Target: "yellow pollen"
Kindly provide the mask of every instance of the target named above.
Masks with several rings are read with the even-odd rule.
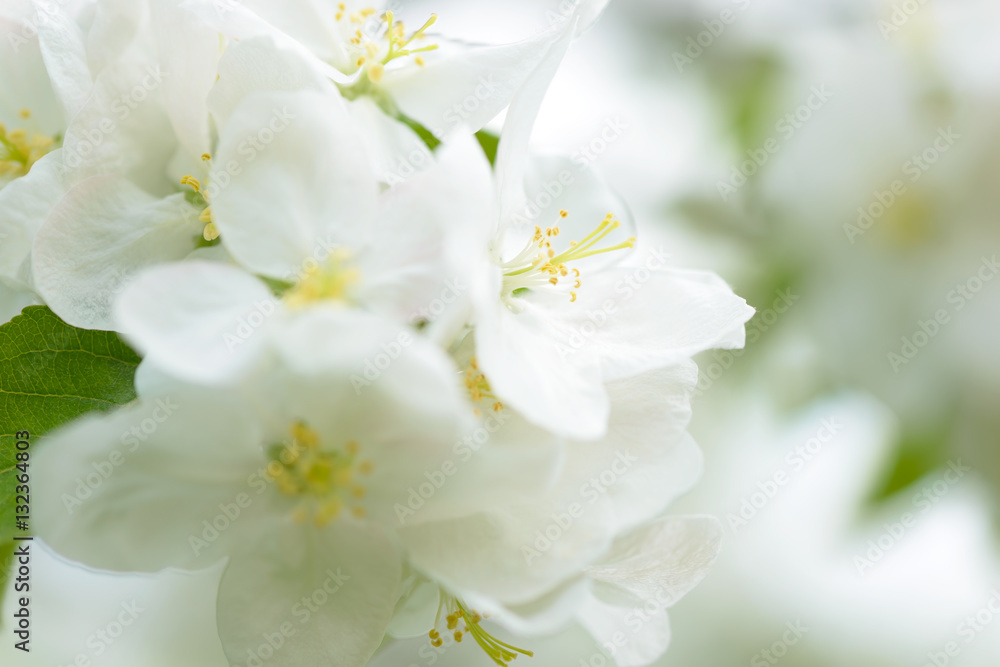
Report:
[[[579,241],[570,241],[566,250],[559,252],[552,246],[552,240],[560,235],[560,228],[556,226],[543,229],[536,225],[532,239],[518,255],[502,264],[504,281],[503,294],[507,298],[524,290],[551,288],[561,289],[559,278],[568,276],[571,270],[574,276],[573,289],[581,289],[580,270],[575,267],[569,268],[566,264],[600,254],[634,247],[634,236],[620,243],[602,248],[599,243],[622,225],[612,212],[608,214],[591,233]],[[569,302],[577,301],[577,292],[569,291]],[[565,220],[570,213],[560,209],[559,216]],[[508,306],[515,309],[515,304],[508,300]]]
[[[499,412],[503,410],[503,404],[494,394],[486,377],[479,369],[477,359],[474,357],[468,361],[463,378],[467,393],[472,402],[477,405],[484,402],[488,402],[493,412]],[[478,417],[480,413],[478,406],[475,411]]]
[[[284,294],[284,301],[291,308],[301,308],[314,303],[324,301],[348,301],[351,288],[360,280],[360,272],[356,269],[345,266],[351,255],[344,249],[335,250],[324,265],[314,265],[307,268],[298,283]]]
[[[201,189],[201,184],[198,179],[191,175],[184,175],[180,180],[181,185],[186,185],[192,188],[196,193],[200,193]]]
[[[365,509],[358,503],[366,496],[366,488],[356,481],[357,477],[371,474],[375,466],[369,461],[357,462],[356,450],[352,453],[347,445],[341,449],[328,450],[321,447],[318,434],[304,423],[296,422],[290,428],[290,437],[282,444],[273,446],[270,451],[272,459],[265,469],[281,495],[302,500],[291,512],[291,520],[301,524],[311,520],[314,525],[321,528],[338,519],[345,510],[358,520],[365,517]]]
[[[0,122],[0,178],[10,177],[15,178],[26,175],[35,163],[58,146],[59,140],[39,133],[30,133],[24,128],[9,130]],[[32,116],[30,109],[21,109],[17,115],[23,120],[29,120]]]
[[[467,609],[462,601],[453,596],[443,593],[435,626],[440,625],[441,610],[449,611],[445,619],[447,629],[456,642],[462,642],[465,635],[470,635],[491,660],[500,667],[505,667],[520,655],[533,657],[533,652],[511,645],[496,638],[481,626],[484,616],[473,610]],[[428,633],[432,646],[440,647],[443,643],[440,631],[436,627]]]
[[[215,240],[220,237],[220,233],[214,222],[208,222],[203,229],[203,233],[202,235],[205,240],[210,242]]]
[[[380,83],[383,77],[385,69],[383,64],[377,63],[370,66],[367,71],[367,75],[370,81],[374,83]]]
[[[210,153],[203,153],[201,156],[202,161],[206,162],[211,161],[212,157]]]

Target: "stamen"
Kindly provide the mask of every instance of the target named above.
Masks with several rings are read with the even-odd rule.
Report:
[[[510,307],[515,308],[516,304],[508,299],[520,290],[531,289],[559,288],[561,278],[567,278],[571,270],[574,276],[572,290],[578,290],[583,286],[579,269],[575,267],[569,268],[566,264],[600,254],[634,247],[634,236],[620,243],[606,247],[598,246],[606,237],[622,225],[612,213],[608,213],[592,232],[579,241],[571,241],[566,250],[558,253],[552,246],[552,240],[559,236],[561,230],[558,226],[546,228],[543,233],[541,226],[536,226],[533,237],[518,255],[502,264],[504,280],[503,294]],[[577,301],[577,292],[569,291],[570,302]],[[565,220],[570,213],[560,209],[559,216]]]
[[[497,666],[505,667],[520,654],[530,657],[534,655],[532,651],[520,648],[499,640],[480,626],[485,617],[473,610],[467,609],[462,601],[453,596],[444,594],[442,598],[435,625],[439,625],[441,610],[447,610],[446,623],[447,630],[451,632],[456,642],[462,642],[464,635],[469,634]],[[428,633],[432,646],[439,648],[444,644],[439,631],[436,627]]]
[[[322,266],[317,264],[307,268],[298,283],[285,293],[284,301],[290,308],[297,309],[321,301],[348,301],[351,288],[360,280],[360,271],[344,266],[351,259],[351,254],[347,249],[341,248],[332,253],[328,261]]]
[[[58,146],[60,141],[58,137],[54,138],[38,133],[29,133],[27,129],[19,128],[8,131],[4,125],[0,122],[0,177],[11,177],[15,178],[26,175],[35,163]],[[28,109],[21,109],[17,115],[23,120],[30,120],[33,113]]]
[[[479,404],[487,401],[494,412],[501,412],[505,406],[493,392],[488,380],[479,368],[477,360],[474,356],[469,362],[464,372],[464,381],[468,395],[474,404]],[[474,410],[477,417],[482,413],[478,407]]]
[[[371,461],[357,461],[358,448],[356,443],[349,443],[339,450],[326,450],[321,447],[318,434],[301,421],[291,425],[289,441],[271,448],[271,459],[265,471],[282,495],[304,499],[292,512],[291,517],[296,523],[304,523],[311,517],[314,525],[321,528],[338,519],[345,509],[358,520],[365,517],[365,508],[359,503],[365,497],[365,488],[356,478],[370,475],[375,468]]]

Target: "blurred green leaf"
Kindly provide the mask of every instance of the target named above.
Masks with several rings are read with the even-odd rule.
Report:
[[[106,411],[135,399],[134,375],[141,358],[114,333],[78,329],[65,323],[45,306],[30,306],[0,328],[0,554],[2,569],[6,573],[15,527],[16,448],[17,432],[29,431],[30,453],[40,444],[39,438],[55,428],[91,411]]]

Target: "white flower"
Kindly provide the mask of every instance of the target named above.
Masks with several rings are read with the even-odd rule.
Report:
[[[402,115],[416,121],[440,139],[461,126],[478,130],[504,109],[521,86],[550,55],[588,28],[599,17],[608,0],[585,0],[576,4],[567,19],[529,39],[508,45],[453,48],[429,31],[436,21],[434,14],[415,30],[403,24],[383,2],[317,2],[313,0],[299,0],[279,5],[263,0],[236,3],[225,0],[191,0],[184,5],[231,39],[244,40],[252,36],[269,35],[312,59],[316,68],[338,83],[347,98],[371,97],[391,117]]]
[[[347,377],[362,367],[364,358],[377,353],[382,324],[371,316],[348,310],[317,313],[307,332],[328,342],[330,372],[301,376],[277,370],[245,385],[239,394],[175,386],[172,394],[144,397],[140,403],[105,417],[88,417],[54,437],[32,462],[41,492],[33,507],[41,536],[62,554],[92,566],[125,571],[155,571],[165,567],[205,567],[225,556],[229,561],[219,591],[219,628],[229,659],[241,663],[272,633],[284,633],[287,641],[268,664],[293,665],[323,661],[362,666],[381,642],[401,591],[402,558],[390,534],[398,522],[395,507],[405,489],[426,482],[425,471],[441,467],[462,431],[461,404],[450,362],[433,346],[418,342],[393,363],[370,390],[357,397]],[[444,514],[462,513],[465,499],[444,487],[427,505],[454,506]]]
[[[226,248],[245,270],[209,262],[190,262],[154,268],[139,276],[116,303],[116,324],[148,359],[168,374],[200,382],[230,382],[264,361],[272,346],[288,347],[288,332],[302,330],[301,319],[313,309],[362,308],[406,324],[420,324],[441,311],[436,305],[460,300],[469,287],[459,276],[449,275],[443,253],[443,226],[463,224],[490,203],[465,185],[483,165],[475,160],[482,153],[472,137],[462,137],[437,152],[433,165],[395,188],[378,193],[378,183],[339,97],[311,92],[259,94],[234,111],[214,162],[221,166],[236,158],[248,129],[258,127],[278,108],[295,119],[257,158],[230,177],[228,186],[212,197],[212,214]],[[311,347],[296,348],[291,355],[297,368],[312,368],[326,343],[316,339]],[[292,284],[277,301],[267,286],[253,274]],[[213,171],[212,182],[222,179],[221,173]]]
[[[681,362],[704,349],[742,347],[745,335],[743,325],[755,312],[712,273],[667,269],[664,257],[651,256],[648,261],[616,264],[614,255],[624,255],[635,242],[614,212],[627,213],[619,199],[591,172],[579,172],[569,159],[551,158],[530,162],[527,194],[508,179],[520,172],[508,159],[528,160],[524,151],[504,148],[505,142],[517,140],[520,114],[513,107],[508,122],[515,134],[503,134],[497,168],[501,217],[482,215],[452,230],[450,255],[470,282],[472,320],[475,324],[476,355],[495,395],[532,421],[558,433],[580,438],[597,438],[604,432],[610,408],[605,383]],[[491,180],[478,176],[469,187],[494,193]],[[541,202],[545,205],[516,207],[514,201]],[[550,226],[527,224],[538,218],[551,220]]]

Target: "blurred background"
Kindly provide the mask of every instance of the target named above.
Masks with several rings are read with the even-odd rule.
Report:
[[[640,244],[667,250],[675,265],[715,270],[757,309],[745,351],[704,355],[692,429],[706,455],[705,479],[674,511],[718,516],[727,529],[723,552],[709,578],[670,611],[674,640],[663,667],[926,667],[996,667],[1000,662],[1000,560],[996,546],[1000,488],[1000,2],[988,0],[614,0],[602,21],[573,48],[548,97],[533,138],[539,150],[573,154],[581,169],[599,169],[624,196],[640,226]],[[435,11],[440,32],[475,42],[502,42],[528,36],[563,16],[571,0],[512,0],[499,4],[451,0],[401,0],[399,11],[416,21]],[[575,628],[561,637],[532,642],[538,667],[601,667],[613,663],[584,631]],[[472,645],[446,646],[439,651],[419,642],[394,645],[375,663],[378,667],[473,666],[490,664]],[[125,660],[130,642],[168,647],[179,631],[219,664],[210,621],[197,616],[183,630],[172,625],[127,637],[114,649]],[[113,618],[124,594],[111,594],[120,579],[95,574],[76,585],[92,618]],[[43,637],[74,631],[83,645],[95,626],[68,608]],[[164,576],[141,590],[163,588],[183,597]],[[181,664],[165,650],[162,664]]]
[[[533,140],[538,149],[573,154],[582,168],[599,169],[632,205],[643,244],[665,248],[676,265],[714,269],[757,309],[745,352],[704,355],[692,429],[706,455],[705,478],[674,511],[717,515],[727,527],[724,552],[706,580],[670,611],[674,637],[663,667],[785,666],[792,667],[996,666],[1000,659],[1000,560],[996,546],[1000,471],[1000,5],[993,0],[613,0],[604,18],[573,48],[547,99]],[[480,3],[421,0],[401,3],[407,11],[440,13],[440,31],[480,42],[521,37],[557,19],[571,2],[510,2],[487,12]],[[612,664],[586,633],[579,631],[537,647],[535,664],[567,666]],[[408,646],[385,658],[384,667],[433,664]],[[433,658],[436,664],[475,665],[476,656],[455,648]]]

